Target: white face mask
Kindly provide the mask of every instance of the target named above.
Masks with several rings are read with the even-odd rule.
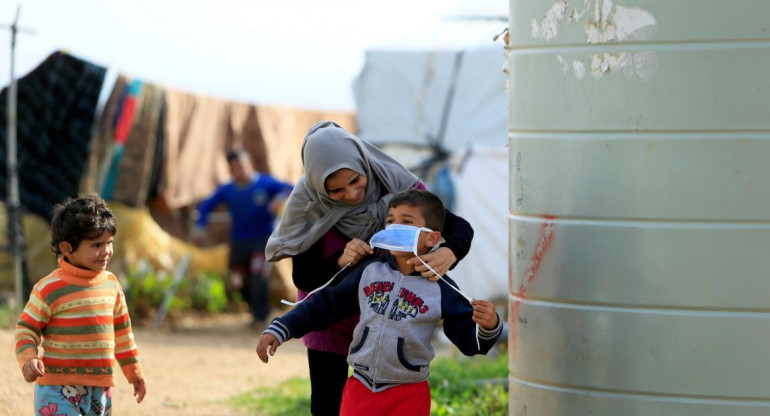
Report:
[[[424,227],[419,227],[402,224],[390,224],[383,230],[376,233],[370,240],[369,244],[373,247],[378,247],[390,251],[409,252],[418,255],[417,250],[417,245],[421,231],[432,232],[432,230]]]
[[[408,252],[412,253],[431,271],[442,280],[443,278],[421,258],[417,252],[417,246],[420,234],[423,231],[432,232],[433,230],[423,227],[419,227],[403,224],[390,224],[385,229],[378,232],[370,239],[370,246],[384,249],[392,251]],[[463,293],[453,285],[448,285],[465,297],[469,302],[473,299]]]

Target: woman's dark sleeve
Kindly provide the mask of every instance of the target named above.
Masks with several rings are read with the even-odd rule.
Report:
[[[450,270],[454,268],[460,260],[466,256],[470,250],[474,232],[471,226],[467,221],[448,210],[446,210],[444,225],[444,229],[442,234],[445,240],[441,247],[446,247],[450,249],[458,260],[450,267]]]
[[[292,279],[295,286],[299,289],[306,291],[311,291],[324,284],[336,273],[341,270],[336,261],[342,253],[342,250],[328,257],[323,257],[323,238],[321,238],[306,251],[292,257]],[[347,274],[347,271],[339,276],[340,277]]]

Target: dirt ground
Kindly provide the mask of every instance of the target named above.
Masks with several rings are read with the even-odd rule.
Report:
[[[120,372],[117,379],[118,384],[113,393],[113,414],[138,416],[177,415],[214,416],[244,415],[222,402],[230,397],[263,386],[273,385],[293,377],[307,377],[307,361],[304,348],[299,340],[291,340],[281,347],[268,364],[263,364],[256,356],[255,349],[259,333],[248,326],[248,315],[221,316],[213,320],[191,320],[175,323],[173,328],[156,330],[148,328],[134,328],[147,383],[147,395],[141,405],[135,402],[132,389]],[[14,355],[12,330],[0,328],[0,416],[32,415],[33,386],[23,380]]]

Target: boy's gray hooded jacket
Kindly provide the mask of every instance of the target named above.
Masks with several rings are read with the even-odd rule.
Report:
[[[498,326],[490,331],[479,328],[478,347],[476,325],[472,320],[473,309],[467,300],[447,284],[456,284],[446,276],[437,282],[432,282],[416,273],[406,276],[400,273],[392,256],[388,252],[385,256],[363,263],[335,286],[328,287],[312,295],[282,317],[274,319],[265,332],[273,334],[281,343],[292,338],[298,338],[309,332],[324,329],[345,318],[360,312],[360,320],[355,329],[348,355],[348,362],[354,369],[354,376],[376,393],[397,384],[414,383],[427,380],[430,362],[435,354],[430,342],[434,331],[440,320],[444,320],[443,331],[464,355],[486,354],[502,334],[502,323],[498,316]]]

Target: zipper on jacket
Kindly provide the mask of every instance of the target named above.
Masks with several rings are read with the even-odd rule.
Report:
[[[392,292],[396,297],[391,302],[382,317],[382,322],[377,339],[377,351],[381,351],[381,342],[383,333],[388,322],[388,315],[392,309],[400,291],[400,289],[406,276],[397,271],[391,269],[391,272],[400,274],[397,285]],[[376,356],[372,373],[372,383],[375,387],[377,383],[377,377],[379,365],[381,358],[384,354],[376,354]]]

